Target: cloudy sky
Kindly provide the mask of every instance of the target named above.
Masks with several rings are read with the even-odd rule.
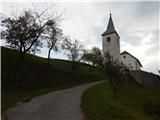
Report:
[[[150,2],[152,1],[144,2],[103,2],[63,2],[55,3],[57,2],[47,3],[39,2],[35,3],[27,2],[20,2],[2,2],[1,6],[1,10],[3,14],[8,16],[14,12],[12,11],[20,13],[24,8],[33,8],[34,5],[38,9],[43,9],[47,6],[54,5],[55,10],[59,12],[59,13],[64,12],[63,16],[63,20],[61,21],[60,26],[62,28],[64,35],[70,36],[73,38],[79,39],[86,49],[91,49],[94,45],[102,49],[102,41],[101,34],[106,30],[108,22],[109,16],[110,11],[111,11],[114,24],[116,30],[120,36],[120,44],[121,52],[125,50],[127,51],[140,60],[143,66],[143,70],[151,72],[157,73],[157,69],[160,69],[160,54],[159,33],[160,35],[159,26],[159,17],[160,11],[159,6],[159,2]],[[57,58],[66,59],[66,58],[62,51],[61,53],[52,53],[52,58]],[[47,49],[44,48],[38,55],[45,57],[47,57]]]

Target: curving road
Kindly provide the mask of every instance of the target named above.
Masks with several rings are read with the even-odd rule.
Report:
[[[81,102],[81,96],[86,89],[92,86],[100,83],[104,81],[102,81],[98,82],[90,83],[86,84],[71,88],[54,92],[53,92],[40,96],[34,98],[29,102],[25,104],[20,105],[14,108],[9,109],[7,112],[8,120],[82,120],[83,118],[83,114],[82,114],[80,106]]]

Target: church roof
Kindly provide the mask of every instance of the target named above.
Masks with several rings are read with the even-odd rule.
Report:
[[[102,34],[102,36],[105,35],[107,35],[112,33],[116,33],[118,36],[119,38],[119,36],[115,29],[111,15],[110,13],[110,16],[108,24],[106,31]]]
[[[124,54],[128,54],[129,55],[133,58],[137,60],[137,61],[140,65],[142,68],[142,65],[139,60],[128,52],[127,51],[123,51],[121,54],[121,55]]]

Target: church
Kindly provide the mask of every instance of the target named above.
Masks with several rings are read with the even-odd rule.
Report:
[[[102,35],[102,43],[103,53],[107,53],[106,52],[110,53],[110,54],[113,58],[114,59],[119,61],[119,62],[124,64],[128,69],[132,71],[133,70],[141,70],[142,65],[138,59],[128,52],[126,51],[120,52],[120,37],[116,30],[115,29],[112,18],[111,13],[110,15],[108,25],[106,30]]]

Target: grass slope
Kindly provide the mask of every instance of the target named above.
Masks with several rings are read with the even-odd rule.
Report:
[[[143,87],[134,82],[130,82],[130,83],[124,85],[118,88],[118,97],[117,99],[113,99],[112,95],[112,91],[108,88],[108,84],[106,83],[102,83],[104,84],[97,85],[89,89],[84,93],[82,101],[82,107],[87,120],[160,120],[160,116],[159,116],[155,114],[149,115],[143,111],[143,104],[145,104],[149,99],[155,105],[160,105],[160,90],[158,89],[151,89]],[[153,108],[149,107],[148,109],[150,110]]]
[[[51,60],[51,64],[50,67],[47,63],[47,59],[45,58],[39,57],[32,55],[29,54],[25,56],[25,58],[23,62],[19,61],[19,57],[17,51],[2,47],[1,48],[1,63],[2,79],[1,83],[2,85],[1,89],[2,93],[1,102],[2,108],[2,112],[8,108],[9,107],[15,104],[17,101],[22,100],[29,100],[31,97],[39,95],[52,91],[66,88],[85,83],[105,79],[105,76],[97,69],[88,65],[80,63],[78,63],[79,69],[78,68],[77,78],[76,80],[70,79],[72,78],[71,63],[70,61],[62,60]]]

